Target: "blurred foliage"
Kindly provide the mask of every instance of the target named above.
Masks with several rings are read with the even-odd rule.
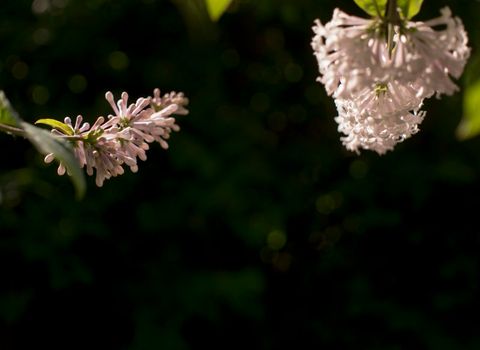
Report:
[[[343,150],[334,120],[335,106],[315,79],[319,71],[310,46],[314,18],[328,21],[335,6],[359,16],[363,13],[352,1],[280,0],[235,0],[218,22],[212,24],[204,6],[195,18],[179,0],[21,0],[2,3],[0,14],[0,84],[27,123],[48,116],[59,120],[81,114],[91,121],[109,112],[103,97],[106,90],[140,96],[158,86],[164,91],[183,91],[190,99],[190,115],[178,119],[183,130],[172,136],[168,152],[154,146],[138,172],[111,179],[99,190],[91,177],[87,178],[89,190],[81,203],[72,198],[69,181],[46,164],[27,141],[0,134],[3,161],[0,173],[0,350],[44,347],[51,349],[239,349],[316,348],[363,349],[479,349],[479,235],[477,199],[480,195],[480,138],[457,142],[454,131],[462,116],[463,90],[451,97],[426,101],[427,116],[419,133],[382,157],[366,151],[359,156]],[[435,17],[446,3],[465,24],[477,57],[479,2],[462,0],[454,1],[424,1],[418,20]]]
[[[83,172],[78,164],[78,162],[74,155],[72,146],[67,141],[57,138],[50,133],[22,120],[17,113],[12,107],[4,92],[0,90],[0,130],[11,135],[21,136],[30,141],[42,155],[53,154],[58,161],[64,166],[72,181],[75,187],[77,198],[81,199],[85,193],[86,185]],[[35,122],[50,125],[53,127],[59,127],[66,129],[67,125],[52,119],[40,119]],[[68,128],[66,133],[69,134]]]
[[[470,63],[465,73],[465,84],[463,96],[463,117],[457,129],[457,136],[462,140],[474,137],[480,134],[480,55],[474,55],[470,61]]]
[[[397,3],[400,8],[402,13],[403,13],[404,17],[410,19],[417,15],[420,11],[422,4],[424,0],[398,0]]]
[[[0,90],[0,123],[5,125],[8,126],[17,126],[19,121],[19,118],[17,114],[13,109],[8,99],[5,95],[4,91]]]
[[[367,13],[372,16],[375,17],[385,16],[386,9],[388,0],[354,0],[355,3],[362,9]]]
[[[230,5],[232,1],[233,0],[205,0],[207,7],[208,12],[210,17],[213,21],[217,21],[227,9]]]
[[[388,0],[354,0],[355,3],[367,13],[373,17],[386,16],[386,9],[388,4]],[[403,18],[411,19],[413,17],[418,14],[422,6],[423,0],[397,0],[396,3],[397,7]]]
[[[476,136],[480,133],[480,79],[473,84],[469,85],[465,88],[464,97],[464,118],[461,122],[457,130],[458,135],[460,139],[465,139]]]
[[[21,122],[20,125],[25,133],[26,138],[31,142],[42,155],[46,155],[53,154],[56,160],[65,167],[67,174],[75,187],[77,199],[82,199],[86,190],[86,183],[84,173],[80,167],[74,154],[72,145],[63,139],[53,136],[51,132],[39,128],[29,123]]]

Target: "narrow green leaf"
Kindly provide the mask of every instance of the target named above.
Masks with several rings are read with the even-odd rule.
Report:
[[[466,139],[471,138],[480,134],[480,79],[477,82],[468,86],[464,89],[463,110],[464,114],[462,119],[457,129],[457,137],[462,140]]]
[[[355,3],[368,14],[374,17],[384,17],[386,9],[387,1],[388,0],[354,0]]]
[[[36,121],[35,124],[40,124],[47,125],[58,130],[63,132],[64,134],[72,136],[74,133],[70,126],[64,123],[54,119],[47,118],[43,118]]]
[[[12,126],[18,126],[20,119],[16,111],[12,108],[10,103],[3,90],[0,90],[0,123]]]
[[[420,10],[423,2],[423,0],[397,0],[397,5],[400,9],[404,18],[406,19],[410,19],[419,13]]]
[[[232,1],[233,0],[205,0],[206,2],[207,10],[210,17],[212,21],[217,21],[223,14],[227,9],[228,8]]]
[[[71,145],[66,141],[54,136],[50,132],[25,122],[21,122],[21,126],[24,130],[27,137],[37,149],[40,153],[45,154],[53,153],[55,158],[65,166],[75,187],[77,198],[82,198],[86,189],[86,185],[83,172],[79,166],[78,162],[74,155]]]

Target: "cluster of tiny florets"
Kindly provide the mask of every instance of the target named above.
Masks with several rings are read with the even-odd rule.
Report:
[[[449,8],[443,8],[440,17],[424,22],[416,22],[403,20],[395,24],[391,44],[387,42],[385,18],[365,19],[349,15],[337,9],[334,12],[332,20],[324,25],[318,19],[313,28],[315,34],[312,41],[312,47],[318,62],[320,75],[318,79],[325,86],[327,93],[335,99],[338,115],[335,119],[339,125],[338,130],[346,135],[342,140],[347,149],[357,152],[361,149],[373,150],[380,154],[392,149],[397,144],[418,131],[418,126],[424,118],[425,112],[420,110],[426,97],[452,94],[459,89],[452,80],[461,76],[470,53],[467,36],[461,20],[452,16]]]
[[[168,140],[172,131],[179,131],[174,115],[187,115],[188,99],[181,93],[172,92],[161,96],[159,89],[154,89],[154,97],[138,98],[135,103],[128,104],[128,94],[123,92],[120,99],[116,102],[112,93],[107,91],[105,97],[113,109],[113,113],[106,118],[99,116],[92,126],[83,120],[81,115],[77,116],[74,124],[68,116],[64,121],[70,132],[66,133],[60,129],[53,129],[54,134],[72,139],[74,152],[81,168],[85,167],[88,175],[96,174],[96,183],[100,188],[105,180],[124,173],[124,165],[128,166],[133,173],[138,171],[138,158],[144,162],[147,158],[146,153],[151,143],[158,142],[164,149],[168,148]],[[66,168],[61,162],[57,171],[59,175],[65,174]],[[54,158],[54,154],[46,154],[45,162],[50,163]]]

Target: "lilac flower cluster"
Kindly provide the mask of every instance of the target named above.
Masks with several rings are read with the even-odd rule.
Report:
[[[361,148],[375,151],[380,154],[393,149],[395,145],[418,131],[418,127],[426,113],[420,110],[426,97],[452,94],[459,89],[452,80],[461,76],[470,53],[467,36],[461,20],[453,17],[449,9],[443,8],[440,17],[424,22],[414,22],[398,17],[396,23],[388,23],[388,18],[379,18],[365,19],[349,15],[337,9],[334,12],[332,20],[324,25],[318,19],[313,28],[315,35],[312,41],[312,47],[318,62],[320,75],[318,79],[325,87],[328,94],[334,97],[338,115],[335,119],[339,125],[338,130],[346,135],[342,140],[347,149],[358,152]],[[387,34],[387,29],[390,24],[393,31],[390,43]]]
[[[81,167],[85,167],[88,175],[93,175],[95,168],[97,186],[101,187],[105,180],[124,173],[123,165],[128,166],[133,173],[138,171],[137,158],[144,161],[147,159],[146,152],[149,148],[149,143],[158,142],[164,149],[168,148],[168,140],[172,131],[180,131],[173,115],[187,115],[188,99],[181,93],[172,92],[161,96],[159,89],[154,89],[154,97],[140,98],[134,103],[128,104],[128,93],[122,92],[121,99],[115,102],[112,92],[107,92],[105,97],[111,106],[114,113],[105,118],[100,115],[92,126],[83,120],[81,115],[77,116],[74,124],[68,116],[64,121],[68,131],[60,129],[55,129],[51,131],[61,137],[66,137],[73,141],[74,153]],[[66,173],[66,167],[60,163],[57,171],[60,176]],[[51,163],[54,158],[54,154],[47,154],[44,162]]]

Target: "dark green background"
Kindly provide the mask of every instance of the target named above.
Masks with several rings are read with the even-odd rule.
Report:
[[[184,92],[190,99],[190,115],[177,118],[183,130],[172,137],[168,152],[154,144],[139,172],[109,180],[99,190],[90,176],[85,200],[77,202],[69,179],[57,176],[55,167],[44,165],[41,157],[27,141],[1,134],[0,207],[0,349],[357,349],[480,349],[479,252],[480,138],[459,142],[454,133],[462,115],[462,93],[425,102],[427,115],[420,132],[383,157],[367,151],[358,156],[343,149],[336,130],[334,102],[315,81],[319,71],[310,47],[313,19],[329,20],[336,5],[352,14],[363,15],[352,1],[288,0],[237,1],[215,26],[188,1],[74,0],[34,1],[36,13],[32,11],[32,1],[3,1],[0,7],[0,85],[25,120],[81,114],[90,121],[111,112],[103,93],[127,91],[135,98],[151,94],[154,87]],[[447,4],[463,19],[477,55],[479,1],[425,1],[419,20],[438,16],[440,7]],[[44,3],[52,5],[46,12],[38,13]]]

